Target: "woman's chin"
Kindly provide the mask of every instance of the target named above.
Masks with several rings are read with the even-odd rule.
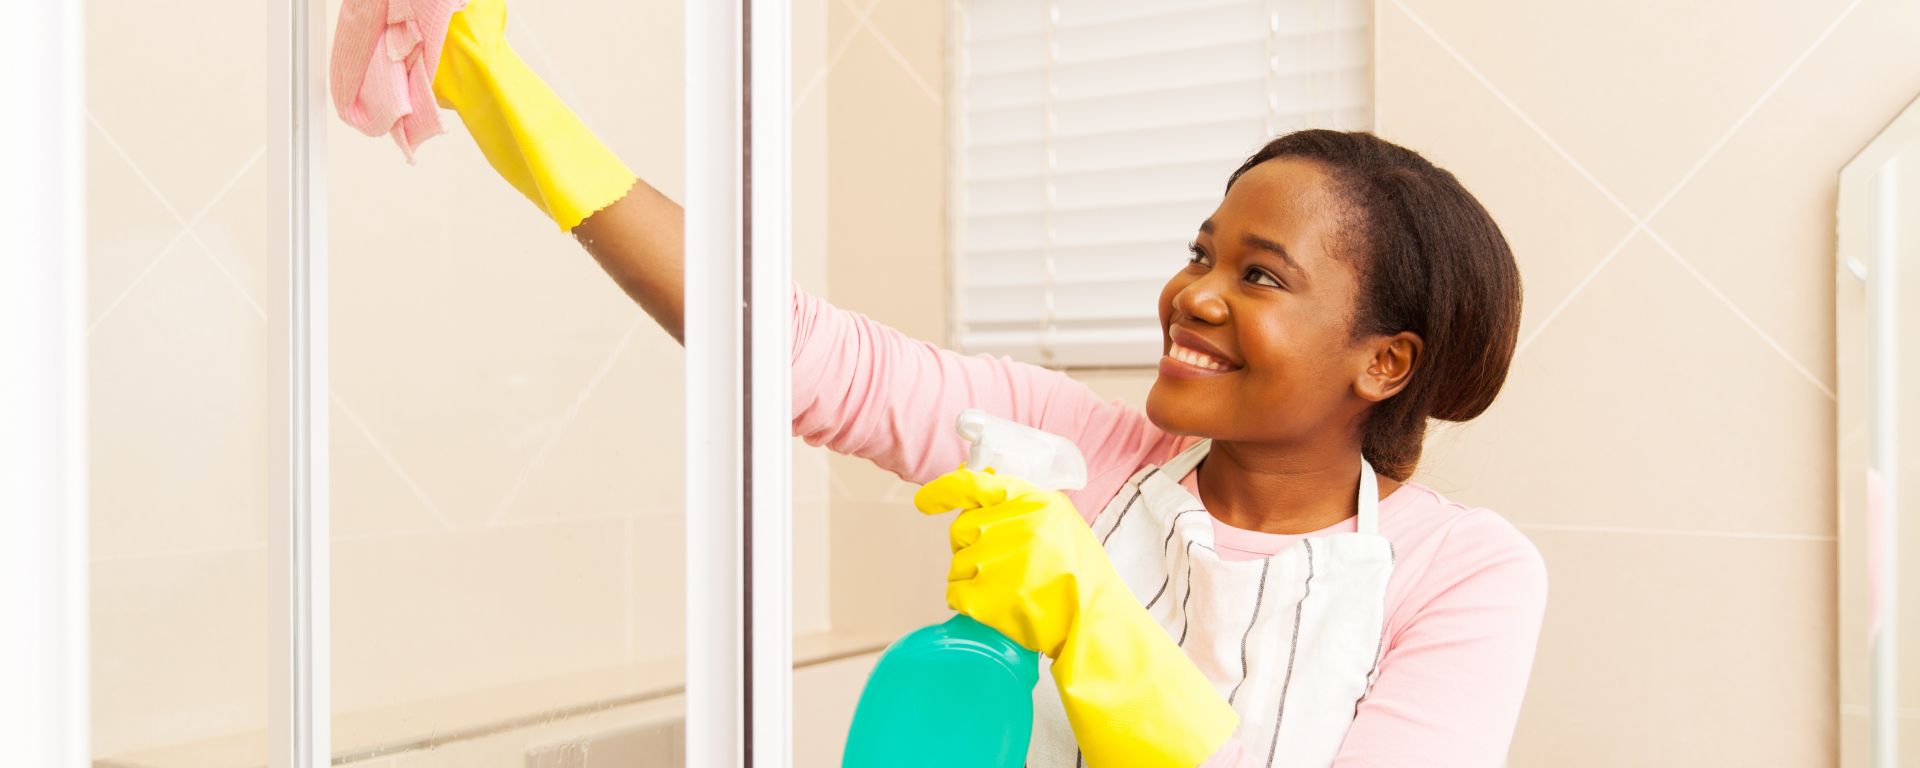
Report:
[[[1150,423],[1165,432],[1178,435],[1189,435],[1198,434],[1204,428],[1202,414],[1193,413],[1194,404],[1190,395],[1184,395],[1176,392],[1184,382],[1176,380],[1170,382],[1164,377],[1156,379],[1146,398],[1144,411]]]

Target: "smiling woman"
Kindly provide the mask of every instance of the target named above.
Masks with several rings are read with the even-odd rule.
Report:
[[[1101,627],[1147,627],[1145,634],[1061,646],[1051,663],[1055,684],[1037,686],[1030,766],[1070,766],[1082,761],[1077,744],[1112,755],[1107,707],[1158,712],[1151,697],[1117,702],[1092,692],[1189,689],[1175,681],[1201,675],[1226,697],[1237,726],[1223,743],[1212,738],[1222,723],[1167,711],[1160,755],[1209,754],[1212,765],[1498,764],[1505,755],[1528,679],[1545,603],[1546,569],[1533,544],[1497,513],[1454,503],[1408,477],[1417,463],[1426,418],[1468,419],[1486,409],[1499,390],[1514,348],[1521,290],[1512,254],[1491,218],[1448,172],[1370,134],[1309,131],[1278,138],[1246,161],[1160,297],[1164,357],[1144,411],[1102,399],[1063,373],[998,357],[946,351],[794,288],[794,432],[812,444],[865,458],[911,482],[927,483],[964,460],[957,443],[940,438],[960,409],[977,408],[1068,437],[1087,455],[1089,485],[1067,497],[981,500],[989,517],[1024,515],[998,506],[1069,505],[1085,519],[1135,601]],[[642,184],[575,230],[606,270],[664,326],[677,327],[680,253],[676,205]],[[1038,537],[1024,544],[996,541],[996,557],[1029,574],[1031,594],[969,595],[980,619],[1017,638],[1022,627],[1078,614],[1082,606],[1048,603],[1068,593],[1037,585],[1100,578],[1077,567],[1054,574],[1058,543]],[[1154,643],[1175,643],[1177,664],[1119,664]],[[1133,683],[1070,670],[1123,668]]]
[[[1385,476],[1404,481],[1417,465],[1428,417],[1464,422],[1484,412],[1503,385],[1516,342],[1522,302],[1520,276],[1509,247],[1489,213],[1450,175],[1412,152],[1364,133],[1303,131],[1271,141],[1232,174],[1220,209],[1200,226],[1188,267],[1168,282],[1160,297],[1160,317],[1169,345],[1147,410],[1157,423],[1178,432],[1290,442],[1335,434],[1322,426],[1333,420],[1362,420],[1362,453]],[[1246,370],[1213,396],[1175,394],[1171,383]],[[1287,403],[1288,408],[1260,409],[1259,403]],[[1241,418],[1265,410],[1264,419]],[[1206,411],[1182,411],[1183,403]]]
[[[812,444],[867,459],[911,482],[930,483],[966,458],[946,431],[961,410],[972,407],[1071,439],[1087,457],[1088,485],[1069,497],[957,476],[944,481],[969,501],[961,520],[1001,520],[993,535],[955,536],[956,562],[992,557],[948,587],[953,607],[1042,653],[1054,684],[1037,685],[1029,765],[1056,768],[1118,756],[1139,765],[1497,765],[1505,755],[1530,670],[1545,601],[1546,571],[1535,547],[1499,514],[1454,503],[1410,477],[1427,418],[1468,419],[1485,410],[1501,387],[1514,347],[1521,292],[1512,255],[1493,220],[1453,177],[1411,152],[1367,134],[1308,130],[1275,139],[1242,163],[1193,244],[1191,260],[1175,268],[1158,301],[1164,357],[1144,410],[1101,399],[1067,374],[1004,358],[947,351],[792,287],[792,431]],[[569,149],[548,153],[539,131],[494,137],[475,129],[489,161],[505,175],[533,161],[586,218],[561,220],[615,281],[677,340],[685,317],[683,210],[644,181],[609,186],[568,181],[630,176],[586,130],[553,139]],[[559,102],[533,78],[491,100],[455,104],[470,129],[523,98]],[[458,90],[463,70],[443,67],[435,89]],[[1041,643],[1028,629],[1057,629]]]

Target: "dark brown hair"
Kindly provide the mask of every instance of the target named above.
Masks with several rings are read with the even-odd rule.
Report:
[[[1410,382],[1400,394],[1374,405],[1364,425],[1363,455],[1380,473],[1402,481],[1411,475],[1419,460],[1428,418],[1459,422],[1470,420],[1487,410],[1502,387],[1516,346],[1522,302],[1521,278],[1508,243],[1490,214],[1452,175],[1414,152],[1367,133],[1308,130],[1277,137],[1254,154],[1228,179],[1228,188],[1250,169],[1273,158],[1290,157],[1315,160],[1329,173],[1341,198],[1349,207],[1340,250],[1349,256],[1360,285],[1351,327],[1355,337],[1413,331],[1424,341]]]

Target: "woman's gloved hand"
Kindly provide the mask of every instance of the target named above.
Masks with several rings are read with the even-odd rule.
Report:
[[[1088,766],[1197,766],[1217,751],[1236,730],[1238,716],[1128,590],[1071,502],[1061,493],[1042,490],[1016,478],[962,468],[933,480],[916,492],[915,505],[928,515],[961,509],[951,528],[952,560],[947,595],[949,606],[999,631],[1021,645],[1055,659],[1051,671]]]
[[[432,86],[439,105],[456,110],[487,159],[497,172],[557,222],[562,230],[570,230],[592,214],[620,199],[633,187],[637,177],[601,143],[544,82],[530,70],[505,41],[506,0],[473,0],[451,19]]]

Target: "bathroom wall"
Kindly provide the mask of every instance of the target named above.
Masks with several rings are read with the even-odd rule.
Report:
[[[1482,420],[1435,435],[1421,479],[1454,497],[1500,510],[1518,523],[1544,552],[1552,575],[1550,604],[1535,675],[1513,750],[1514,765],[1832,764],[1840,736],[1836,709],[1833,262],[1838,169],[1920,91],[1920,6],[1888,0],[1737,6],[1637,2],[1590,6],[1505,2],[1475,6],[1410,0],[1379,5],[1380,130],[1453,168],[1491,207],[1516,247],[1528,289],[1522,348],[1501,401]]]
[[[813,94],[802,90],[802,114],[818,101],[827,110],[827,260],[831,303],[869,315],[918,338],[942,341],[946,332],[946,3],[940,0],[827,0],[828,65]],[[949,557],[944,526],[917,513],[910,502],[914,487],[860,459],[832,455],[830,493],[833,594],[862,596],[859,600],[836,600],[831,607],[833,626],[899,632],[944,616],[944,569],[927,565]]]
[[[363,137],[326,112],[331,212],[334,699],[337,747],[442,723],[454,708],[512,714],[518,692],[559,680],[637,680],[680,653],[684,626],[681,352],[576,245],[491,172],[454,116],[409,167],[389,139]],[[158,765],[243,765],[261,760],[267,686],[266,651],[270,348],[268,320],[283,292],[268,279],[286,255],[285,4],[218,0],[181,6],[100,0],[88,4],[88,60],[93,543],[93,733],[95,756]],[[681,3],[598,0],[512,0],[508,36],[523,56],[634,169],[672,197],[682,191]],[[828,630],[826,456],[795,442],[795,630],[815,636]],[[825,292],[825,99],[817,95],[796,111],[796,278]],[[795,88],[825,66],[828,1],[796,5]]]
[[[1828,765],[1837,759],[1833,441],[1833,235],[1839,167],[1920,91],[1920,7],[1896,0],[1767,3],[1763,7],[1647,0],[1602,4],[1382,0],[1376,7],[1378,131],[1454,171],[1497,216],[1515,249],[1527,287],[1522,345],[1503,396],[1479,421],[1435,430],[1417,479],[1460,501],[1495,509],[1519,525],[1542,550],[1551,569],[1550,608],[1510,763],[1516,766],[1719,765]],[[845,13],[829,35],[853,57],[902,66],[862,67],[843,77],[858,81],[863,123],[831,138],[859,137],[859,153],[833,152],[830,244],[834,299],[931,340],[944,340],[943,305],[890,291],[888,286],[944,284],[941,184],[924,178],[941,173],[939,16],[929,3],[879,0],[864,26]],[[858,562],[835,558],[835,581],[914,572],[913,561],[937,553],[893,503],[842,502],[845,486],[867,499],[897,487],[879,472],[835,465],[835,550],[862,545],[879,553]],[[1150,370],[1077,373],[1104,394],[1140,403],[1153,377]],[[885,610],[938,616],[925,584],[900,581]],[[860,609],[835,604],[836,621]],[[861,193],[869,207],[844,210]]]

